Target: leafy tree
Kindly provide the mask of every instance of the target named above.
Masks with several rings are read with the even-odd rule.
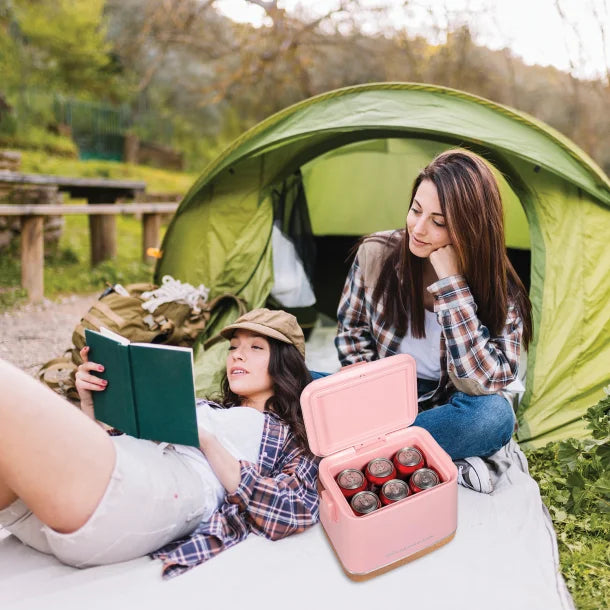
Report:
[[[105,0],[12,0],[10,33],[14,46],[18,46],[21,85],[92,98],[100,96],[107,98],[112,95],[113,67],[110,43],[106,41],[106,34],[103,12]]]

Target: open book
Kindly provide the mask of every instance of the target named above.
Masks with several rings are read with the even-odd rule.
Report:
[[[144,343],[131,343],[125,338],[105,328],[100,328],[100,332],[85,329],[86,341],[90,348],[89,360],[103,365],[106,369],[101,373],[92,373],[107,380],[108,384],[105,390],[93,393],[95,418],[134,437],[172,443],[199,446],[197,426],[194,381],[193,356],[190,348]]]

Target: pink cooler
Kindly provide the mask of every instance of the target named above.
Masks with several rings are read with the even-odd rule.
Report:
[[[447,454],[425,429],[410,426],[417,414],[416,363],[410,355],[402,354],[379,360],[350,366],[333,375],[315,380],[306,387],[300,398],[309,444],[313,453],[322,458],[319,469],[321,523],[347,575],[354,580],[363,580],[427,553],[450,541],[455,534],[457,523],[457,469]],[[362,469],[374,457],[391,457],[404,446],[416,446],[424,455],[426,464],[439,474],[441,482],[436,486],[362,516],[355,515],[335,480],[338,473],[347,468]]]

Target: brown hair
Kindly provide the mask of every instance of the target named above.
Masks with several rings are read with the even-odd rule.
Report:
[[[526,291],[508,258],[505,250],[502,202],[497,182],[490,168],[480,157],[466,150],[455,149],[441,153],[417,176],[412,190],[409,208],[421,183],[427,179],[435,185],[451,241],[457,255],[459,267],[464,275],[477,305],[477,315],[493,336],[498,336],[504,328],[509,301],[515,304],[523,321],[523,343],[526,348],[532,336],[531,305]],[[373,300],[383,302],[382,321],[395,327],[401,336],[410,330],[414,337],[425,337],[424,289],[423,280],[424,260],[410,253],[408,232],[406,230],[402,239],[393,241],[383,265],[373,293]]]
[[[303,357],[295,346],[269,337],[265,336],[270,346],[270,354],[268,371],[273,383],[272,387],[273,395],[265,402],[265,411],[272,411],[282,419],[290,428],[298,443],[305,451],[310,452],[300,404],[300,396],[304,388],[312,379]],[[222,396],[220,401],[223,407],[229,407],[240,404],[242,398],[230,390],[228,378],[225,373],[222,383]]]

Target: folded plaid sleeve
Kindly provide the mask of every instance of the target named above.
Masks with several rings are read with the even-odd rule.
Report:
[[[227,495],[227,501],[239,507],[239,511],[244,517],[252,531],[271,540],[276,540],[301,531],[316,523],[319,517],[319,500],[316,486],[317,482],[318,464],[317,458],[307,454],[297,444],[293,436],[288,434],[282,452],[283,458],[273,476],[262,476],[261,466],[247,462],[241,461],[241,481],[239,487],[233,494]]]
[[[201,522],[195,532],[186,538],[175,541],[150,554],[151,557],[163,560],[162,575],[164,579],[172,578],[210,559],[226,549],[230,548],[246,538],[249,532],[247,524],[235,505],[225,504],[214,514],[210,520]]]
[[[518,373],[519,359],[523,325],[522,320],[516,308],[510,303],[505,325],[499,337],[491,337],[489,329],[477,318],[477,305],[463,275],[455,275],[439,280],[427,288],[434,298],[434,306],[446,340],[450,364],[458,378],[474,380],[484,392],[497,392],[514,380]]]
[[[335,343],[342,366],[361,361],[369,361],[377,359],[376,343],[371,333],[369,322],[369,317],[366,310],[366,302],[365,287],[358,256],[356,256],[346,280],[341,296],[337,314],[338,328]]]

